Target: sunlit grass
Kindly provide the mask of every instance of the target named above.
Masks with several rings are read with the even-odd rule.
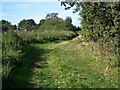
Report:
[[[90,46],[91,45],[86,45],[86,46],[81,43],[76,43],[76,42],[75,38],[74,40],[65,41],[58,43],[52,42],[41,44],[40,43],[36,44],[31,44],[23,48],[23,51],[26,51],[25,55],[22,57],[24,62],[19,66],[17,66],[16,70],[12,73],[10,77],[13,78],[8,82],[12,82],[10,83],[10,87],[20,87],[43,88],[117,88],[118,86],[118,74],[117,67],[112,68],[106,77],[104,74],[104,71],[109,61],[105,59],[105,57],[101,55],[102,56],[97,57],[93,54],[92,53]]]
[[[104,57],[100,57],[97,61],[91,53],[89,48],[85,46],[81,46],[80,44],[73,44],[72,42],[68,42],[68,43],[60,45],[58,45],[59,47],[54,48],[52,51],[44,56],[46,60],[46,67],[45,67],[41,69],[39,68],[35,69],[35,71],[34,72],[37,77],[36,79],[33,79],[33,81],[35,85],[35,87],[40,87],[59,88],[113,88],[118,87],[117,82],[118,76],[117,70],[116,68],[112,69],[108,76],[105,77],[104,74],[104,70],[107,64],[107,61],[104,60]],[[39,48],[41,47],[43,48],[47,48],[45,43],[44,45],[42,45],[38,44],[39,45],[35,45]],[[71,45],[69,49],[68,47],[66,50],[66,44],[67,46]],[[55,45],[51,44],[48,48],[53,46]],[[42,75],[41,77],[40,74],[37,73],[39,72],[43,74]],[[112,72],[113,70],[114,72],[114,73]],[[44,46],[45,45],[45,47],[42,46]],[[38,63],[40,63],[39,61]],[[37,81],[39,82],[36,82]]]

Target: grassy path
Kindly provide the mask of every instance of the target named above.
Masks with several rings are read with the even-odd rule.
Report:
[[[23,58],[25,61],[25,63],[18,68],[17,69],[11,77],[15,77],[11,81],[12,85],[18,87],[29,87],[40,88],[40,87],[47,88],[45,87],[52,88],[113,88],[118,87],[117,82],[118,73],[117,72],[117,68],[115,68],[111,69],[111,70],[107,76],[104,76],[104,70],[108,63],[102,56],[96,59],[92,54],[90,49],[89,46],[84,46],[80,44],[76,44],[74,40],[70,40],[72,41],[65,41],[60,43],[56,43],[36,44],[31,44],[29,48],[26,48],[27,51],[28,49],[28,53],[24,56],[27,58]],[[18,73],[15,72],[17,71]]]

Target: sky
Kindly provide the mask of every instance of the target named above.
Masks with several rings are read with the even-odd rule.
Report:
[[[59,4],[61,3],[56,0],[46,0],[39,2],[41,1],[37,2],[36,0],[32,1],[34,0],[21,0],[19,3],[18,0],[2,0],[0,3],[0,20],[3,19],[4,19],[11,22],[13,24],[18,24],[21,20],[26,19],[35,19],[33,20],[37,23],[39,23],[41,19],[45,19],[46,15],[49,13],[56,12],[58,13],[58,17],[65,19],[65,18],[69,16],[71,17],[73,22],[72,21],[73,25],[80,26],[80,23],[78,13],[73,14],[73,8],[72,8],[69,10],[64,10],[64,6],[62,6]],[[27,1],[25,2],[22,1]]]

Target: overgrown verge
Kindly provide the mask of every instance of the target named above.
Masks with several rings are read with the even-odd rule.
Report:
[[[2,62],[3,66],[2,71],[3,86],[4,88],[4,84],[6,88],[6,84],[10,84],[9,80],[11,79],[10,75],[13,75],[13,73],[16,69],[18,67],[21,65],[28,65],[24,63],[27,63],[27,59],[24,58],[29,57],[30,56],[26,56],[26,52],[27,54],[29,49],[25,49],[26,46],[29,47],[31,46],[28,44],[35,43],[45,43],[53,41],[57,41],[58,43],[58,41],[71,39],[76,36],[74,33],[75,32],[67,31],[46,31],[42,32],[38,31],[28,31],[30,32],[26,31],[28,32],[18,32],[20,33],[12,32],[3,32],[2,50]],[[32,51],[28,53],[33,53]],[[32,59],[34,59],[33,57]]]
[[[6,32],[8,33],[3,33],[2,38],[3,39],[2,42],[2,65],[3,63],[2,67],[3,65],[2,72],[2,77],[3,81],[6,81],[8,78],[12,68],[16,66],[14,65],[18,63],[22,60],[20,58],[22,55],[23,54],[21,48],[22,48],[22,44],[21,40],[22,42],[21,38],[16,34],[18,33],[10,32]]]
[[[58,30],[44,30],[42,31],[31,31],[25,32],[23,31],[19,32],[19,36],[26,42],[24,43],[45,43],[55,41],[69,40],[75,37],[77,35],[72,31]]]

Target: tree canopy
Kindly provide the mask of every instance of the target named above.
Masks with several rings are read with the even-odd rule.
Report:
[[[26,30],[33,30],[31,29],[35,28],[36,24],[34,20],[32,19],[28,19],[26,20],[25,19],[21,20],[18,24],[18,27],[22,30],[28,29]]]
[[[71,17],[66,17],[65,21],[65,25],[67,29],[68,30],[72,30],[73,28],[72,21]]]
[[[12,25],[9,21],[3,20],[1,20],[0,23],[0,27],[2,30],[3,31],[7,31],[16,30],[16,25]]]

